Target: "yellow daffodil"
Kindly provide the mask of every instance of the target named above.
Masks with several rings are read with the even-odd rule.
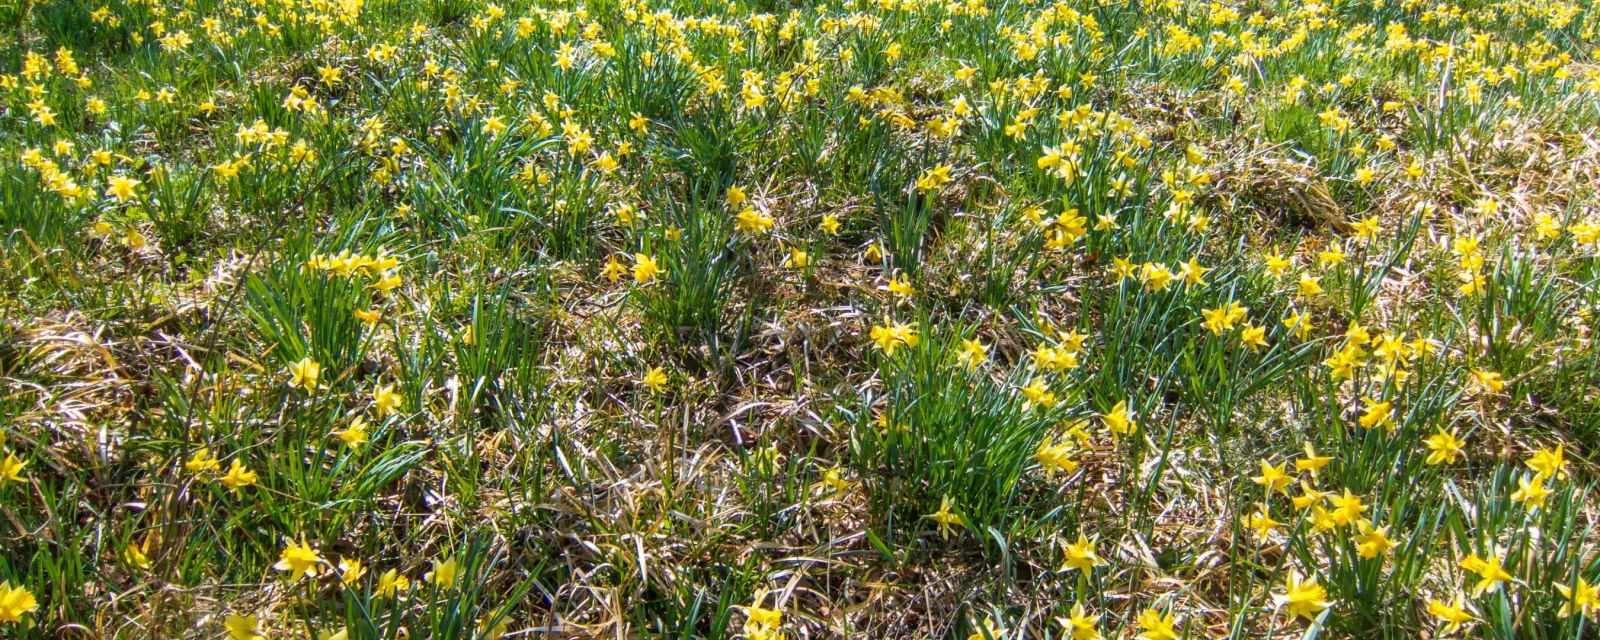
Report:
[[[1439,634],[1444,635],[1450,635],[1462,630],[1464,626],[1475,620],[1464,604],[1462,595],[1457,594],[1452,602],[1447,602],[1438,599],[1430,598],[1427,603],[1428,613],[1439,622]]]
[[[231,640],[266,640],[258,617],[251,614],[243,614],[231,613],[224,619],[224,628]]]
[[[1107,429],[1113,434],[1121,436],[1131,435],[1137,431],[1138,425],[1130,411],[1127,400],[1120,400],[1109,412],[1102,414],[1101,419]]]
[[[229,470],[219,481],[231,491],[237,493],[242,489],[256,484],[258,477],[256,473],[246,467],[240,459],[236,457],[232,461]]]
[[[1283,465],[1273,465],[1262,459],[1259,463],[1260,474],[1252,478],[1253,482],[1263,487],[1269,494],[1274,492],[1287,495],[1287,489],[1293,482],[1293,477],[1288,474]]]
[[[634,254],[635,263],[632,269],[632,274],[636,283],[641,284],[648,284],[662,275],[664,271],[653,257],[643,254]]]
[[[278,562],[273,566],[276,570],[289,573],[293,577],[314,577],[318,572],[322,559],[315,549],[303,541],[289,541],[281,552]]]
[[[20,623],[24,615],[36,612],[39,607],[37,601],[31,591],[22,586],[14,586],[9,582],[0,582],[0,623]]]
[[[943,495],[939,509],[935,512],[926,516],[935,522],[939,529],[942,538],[948,539],[949,533],[952,529],[965,526],[965,522],[961,515],[953,511],[955,504],[949,495]]]
[[[433,569],[424,576],[427,582],[441,588],[449,588],[454,586],[461,573],[462,568],[459,561],[452,556],[446,560],[433,560]]]
[[[23,481],[22,472],[26,464],[11,453],[6,453],[5,457],[0,460],[0,485],[4,485],[8,482],[19,482]]]
[[[1062,572],[1074,570],[1086,573],[1092,571],[1094,567],[1106,565],[1105,561],[1099,557],[1092,542],[1081,533],[1076,541],[1064,546],[1064,557],[1062,565],[1057,571]]]
[[[1284,592],[1273,596],[1275,603],[1283,609],[1290,617],[1312,619],[1332,604],[1327,598],[1327,590],[1314,578],[1302,578],[1297,572],[1290,572],[1285,578]]]
[[[309,391],[317,390],[321,372],[321,365],[310,357],[305,357],[289,366],[291,377],[289,386],[293,388],[299,388]]]
[[[1581,575],[1575,583],[1569,586],[1564,584],[1556,583],[1555,587],[1562,597],[1562,607],[1558,612],[1558,617],[1567,618],[1577,614],[1586,618],[1593,619],[1600,608],[1600,588],[1587,582]]]
[[[1136,622],[1139,632],[1136,638],[1140,640],[1179,640],[1180,637],[1175,629],[1176,619],[1172,613],[1165,613],[1153,608],[1147,608],[1137,616]]]
[[[664,390],[668,382],[668,378],[664,369],[660,367],[652,367],[645,372],[640,382],[652,392],[658,393]]]

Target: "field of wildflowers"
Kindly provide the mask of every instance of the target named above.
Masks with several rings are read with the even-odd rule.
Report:
[[[1597,638],[1600,587],[1600,15],[1593,0],[12,0],[1,4],[0,97],[0,638],[28,639],[954,638],[958,639]]]

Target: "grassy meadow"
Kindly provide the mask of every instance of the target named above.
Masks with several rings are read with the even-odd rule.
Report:
[[[1098,640],[1600,638],[1600,8],[1592,0],[7,0],[0,9],[0,392],[0,639],[491,640],[529,638]]]

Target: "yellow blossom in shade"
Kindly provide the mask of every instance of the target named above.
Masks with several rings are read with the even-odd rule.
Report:
[[[408,578],[400,574],[394,569],[390,569],[379,576],[375,592],[376,597],[393,598],[406,592],[410,589],[410,582]]]
[[[1379,341],[1356,319],[1352,319],[1348,324],[1343,336],[1347,347],[1358,347]]]
[[[1498,373],[1490,371],[1478,369],[1472,369],[1470,373],[1472,380],[1479,389],[1487,393],[1498,393],[1503,390],[1506,384],[1502,376]]]
[[[1139,630],[1138,640],[1180,640],[1175,628],[1176,622],[1176,616],[1170,613],[1164,614],[1155,608],[1147,608],[1136,617],[1136,624]]]
[[[951,173],[952,169],[950,165],[942,164],[924,171],[918,178],[916,182],[916,188],[924,194],[937,191],[950,182],[952,178]]]
[[[1309,312],[1295,311],[1289,314],[1282,322],[1284,327],[1295,334],[1296,338],[1300,340],[1308,339],[1312,326]]]
[[[1448,603],[1442,600],[1430,598],[1427,605],[1429,615],[1439,621],[1440,625],[1439,631],[1441,635],[1448,635],[1456,633],[1475,619],[1467,609],[1462,596],[1458,593],[1452,602]]]
[[[424,575],[426,581],[440,588],[449,588],[454,586],[460,575],[461,568],[458,560],[453,557],[443,561],[433,560],[433,570]]]
[[[1303,298],[1311,298],[1322,294],[1324,290],[1320,283],[1320,278],[1306,274],[1302,274],[1297,285],[1297,294]]]
[[[1080,448],[1086,448],[1092,446],[1092,437],[1088,430],[1089,423],[1087,419],[1078,419],[1071,422],[1067,425],[1067,435],[1070,440],[1076,442]]]
[[[1393,417],[1393,406],[1391,401],[1380,401],[1372,399],[1363,399],[1365,408],[1358,421],[1361,427],[1368,429],[1383,427],[1392,429],[1395,425]]]
[[[1130,411],[1127,400],[1122,400],[1115,405],[1110,412],[1101,415],[1101,419],[1108,430],[1112,433],[1119,436],[1130,435],[1137,431],[1138,425]]]
[[[1080,533],[1076,542],[1065,545],[1063,563],[1057,571],[1062,572],[1073,570],[1084,572],[1089,572],[1098,566],[1103,566],[1107,563],[1097,554],[1093,542]]]
[[[1533,470],[1540,476],[1547,478],[1562,479],[1566,478],[1566,460],[1564,456],[1564,445],[1559,445],[1552,449],[1541,449],[1537,451],[1526,461],[1526,465]]]
[[[635,263],[632,272],[635,282],[639,284],[647,284],[655,280],[664,272],[653,257],[637,252],[634,256]]]
[[[1077,470],[1079,464],[1073,457],[1073,449],[1070,442],[1053,442],[1046,440],[1041,442],[1035,453],[1035,459],[1043,471],[1046,478],[1053,478],[1055,473],[1060,472],[1071,474]]]
[[[122,558],[125,563],[134,568],[143,571],[148,571],[151,566],[147,553],[147,549],[138,544],[128,544],[123,552]],[[151,539],[147,537],[145,543],[146,547]]]
[[[340,580],[343,585],[350,586],[356,583],[366,573],[366,569],[359,560],[347,558],[341,558],[338,564],[338,568],[340,572]]]
[[[381,321],[381,311],[375,308],[371,309],[363,310],[358,309],[353,312],[354,317],[370,327]]]
[[[806,251],[797,247],[791,247],[784,265],[794,269],[804,270],[810,265],[810,254]]]
[[[1240,342],[1252,351],[1256,351],[1263,347],[1268,346],[1265,337],[1265,328],[1251,324],[1247,324],[1240,334]]]
[[[1245,320],[1248,316],[1248,308],[1241,305],[1236,302],[1230,301],[1225,307],[1226,320],[1230,327],[1239,322]]]
[[[887,289],[893,294],[904,297],[908,297],[915,294],[915,290],[908,277],[904,274],[898,274],[888,280]]]
[[[1275,277],[1281,277],[1285,275],[1289,269],[1293,267],[1294,262],[1292,257],[1286,257],[1276,250],[1275,250],[1265,256],[1264,263],[1265,268],[1269,274]]]
[[[1275,603],[1284,609],[1289,616],[1311,620],[1332,604],[1327,599],[1326,589],[1320,585],[1315,578],[1302,578],[1298,573],[1292,572],[1285,577],[1284,593],[1273,595]]]
[[[322,559],[318,552],[308,544],[304,542],[289,541],[280,553],[280,557],[274,568],[279,571],[287,572],[293,577],[315,577]]]
[[[1259,461],[1260,475],[1253,477],[1252,481],[1261,486],[1269,493],[1276,492],[1287,496],[1287,489],[1293,482],[1293,477],[1288,474],[1282,465],[1275,466],[1264,460]]]
[[[1097,627],[1097,616],[1090,616],[1082,603],[1075,603],[1071,610],[1070,618],[1057,618],[1057,622],[1063,627],[1065,637],[1071,640],[1102,640],[1102,636]]]
[[[1337,266],[1343,263],[1346,256],[1342,247],[1334,246],[1318,253],[1318,263],[1320,267],[1327,268]]]
[[[267,640],[262,631],[258,617],[254,615],[229,614],[224,621],[224,627],[231,640]]]
[[[625,267],[613,256],[609,258],[601,273],[602,277],[608,281],[614,283],[618,282],[627,272],[627,268]]]
[[[213,456],[209,448],[202,446],[194,452],[191,456],[185,463],[185,470],[196,475],[220,471],[220,461]]]
[[[356,415],[346,429],[334,431],[333,435],[349,448],[358,449],[368,441],[368,425],[362,417]]]
[[[1512,501],[1523,505],[1530,510],[1535,510],[1542,507],[1552,492],[1547,488],[1544,476],[1536,475],[1530,478],[1525,476],[1518,479],[1518,488],[1511,496]]]
[[[824,216],[819,224],[820,229],[829,236],[838,235],[840,228],[840,223],[836,215],[829,214]]]
[[[38,610],[38,603],[33,594],[26,588],[22,586],[14,586],[9,582],[0,582],[0,623],[17,623],[21,621],[23,616]]]
[[[735,225],[738,230],[752,234],[761,234],[770,231],[775,223],[775,219],[770,216],[761,213],[752,207],[744,207],[735,217]]]
[[[1048,387],[1042,377],[1034,377],[1028,385],[1022,388],[1021,392],[1029,405],[1048,409],[1056,404],[1057,400],[1056,395]]]
[[[988,346],[975,337],[971,339],[963,339],[961,346],[957,354],[957,362],[970,368],[975,368],[983,364],[988,359]]]
[[[1258,541],[1264,542],[1268,541],[1271,534],[1283,524],[1271,517],[1267,503],[1263,502],[1259,506],[1257,510],[1246,517],[1245,526],[1250,529]]]
[[[1311,507],[1311,513],[1309,517],[1314,532],[1319,533],[1326,533],[1339,528],[1340,524],[1334,517],[1335,512],[1327,509],[1322,506],[1319,505]]]
[[[845,472],[843,468],[838,466],[834,466],[824,471],[822,478],[812,486],[813,489],[825,489],[834,493],[842,493],[848,490],[850,486],[849,482],[844,476]]]
[[[1324,364],[1329,367],[1335,380],[1343,380],[1351,378],[1357,368],[1364,364],[1366,355],[1363,349],[1355,344],[1349,344],[1325,360]]]
[[[306,357],[289,365],[291,377],[289,386],[293,388],[301,388],[307,391],[312,391],[317,388],[321,371],[321,365],[310,357]]]
[[[939,529],[942,538],[947,539],[950,531],[954,528],[966,526],[963,517],[953,511],[955,504],[949,495],[944,495],[941,500],[941,504],[937,512],[924,516],[935,522]]]
[[[234,458],[228,471],[221,479],[222,484],[232,491],[236,493],[241,489],[256,484],[258,477],[256,473],[245,466],[239,458]]]
[[[1593,619],[1597,610],[1600,606],[1600,588],[1587,582],[1581,575],[1572,586],[1559,583],[1553,585],[1561,595],[1563,604],[1558,613],[1559,618],[1567,618],[1577,614],[1586,618]]]
[[[1302,481],[1300,485],[1301,493],[1290,500],[1297,511],[1302,511],[1308,508],[1322,504],[1328,500],[1328,493],[1319,490],[1308,482]]]
[[[1061,350],[1074,354],[1081,353],[1084,349],[1084,344],[1088,338],[1088,335],[1072,330],[1061,337]]]
[[[1159,292],[1168,288],[1176,276],[1164,265],[1152,263],[1145,263],[1141,268],[1140,279],[1147,289]]]
[[[662,367],[653,367],[648,369],[641,379],[641,383],[652,392],[658,393],[665,389],[668,382],[668,378],[666,373]]]
[[[1057,372],[1072,370],[1080,366],[1075,352],[1066,346],[1058,347],[1053,347],[1047,344],[1042,343],[1035,348],[1031,355],[1035,363],[1040,369]]]
[[[1481,557],[1476,554],[1470,554],[1467,558],[1460,561],[1459,566],[1464,569],[1477,575],[1479,579],[1473,586],[1473,596],[1476,597],[1499,588],[1502,582],[1513,578],[1502,566],[1502,559],[1497,555],[1491,554],[1486,557]]]
[[[1447,463],[1453,463],[1463,454],[1464,446],[1464,441],[1457,436],[1456,430],[1445,431],[1441,426],[1436,433],[1423,440],[1430,453],[1424,461],[1429,465],[1435,465]]]
[[[391,272],[381,276],[368,286],[381,294],[387,294],[397,288],[403,283],[403,279],[397,274]]]
[[[1357,552],[1360,557],[1367,559],[1372,559],[1388,553],[1396,545],[1388,536],[1388,527],[1375,527],[1369,522],[1361,519],[1358,523],[1358,534],[1355,539]]]
[[[1309,472],[1315,478],[1319,472],[1331,462],[1332,457],[1319,455],[1310,442],[1304,442],[1303,447],[1304,456],[1295,459],[1295,467],[1297,472]]]
[[[744,189],[737,185],[732,185],[727,188],[725,195],[727,204],[730,209],[743,205],[747,200],[747,195]]]
[[[380,419],[397,412],[402,405],[401,396],[394,391],[395,385],[391,384],[375,388],[372,393],[374,408]]]
[[[20,460],[12,453],[7,453],[3,459],[0,459],[0,485],[10,482],[21,482],[23,479],[21,474],[26,464]]]

